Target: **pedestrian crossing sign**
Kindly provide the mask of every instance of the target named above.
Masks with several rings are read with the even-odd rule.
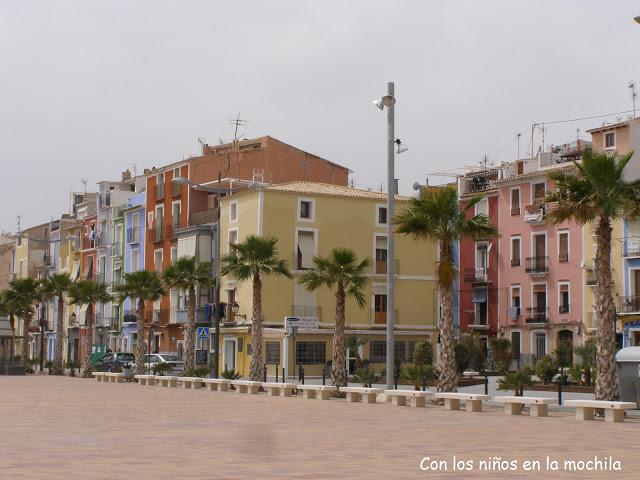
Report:
[[[209,337],[209,328],[207,327],[198,327],[197,330],[197,338],[200,339],[208,339]]]

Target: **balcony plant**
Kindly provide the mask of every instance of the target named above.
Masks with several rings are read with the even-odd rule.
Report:
[[[409,207],[397,215],[393,220],[396,226],[396,232],[409,236],[417,240],[425,240],[437,243],[440,252],[436,272],[439,301],[441,312],[439,324],[441,345],[442,345],[437,388],[442,392],[455,392],[457,388],[458,371],[455,352],[453,330],[453,309],[454,285],[457,275],[454,256],[454,245],[462,238],[477,240],[484,240],[498,236],[497,228],[490,224],[486,216],[473,214],[476,205],[482,200],[482,196],[475,196],[463,204],[459,204],[457,191],[453,188],[447,187],[435,189],[424,189],[417,198],[411,199]]]

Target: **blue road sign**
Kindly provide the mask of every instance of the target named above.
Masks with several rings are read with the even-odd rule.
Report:
[[[209,337],[209,328],[207,327],[197,327],[197,338],[200,339],[208,339]]]

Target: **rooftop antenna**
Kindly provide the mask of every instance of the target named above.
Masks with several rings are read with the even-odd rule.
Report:
[[[541,132],[541,140],[542,144],[541,147],[542,151],[544,151],[545,137],[546,128],[544,124],[545,123],[543,123],[540,128]]]
[[[134,178],[137,177],[137,170],[135,162],[133,165],[133,174]]]
[[[83,185],[84,194],[88,193],[87,192],[87,179],[81,179],[81,182]]]
[[[578,143],[580,139],[580,128],[577,128],[576,131],[576,139]]]
[[[18,233],[22,232],[21,231],[21,215],[17,215],[17,221]]]
[[[635,103],[637,94],[636,91],[635,86],[635,82],[631,81],[628,86],[631,91],[633,110],[633,118],[637,117],[636,116],[636,105]]]
[[[204,137],[197,137],[197,140],[201,147],[201,154],[204,155],[204,147],[206,144]]]
[[[246,126],[249,122],[249,120],[244,120],[240,118],[240,111],[235,119],[230,119],[228,124],[235,125],[234,136],[234,142],[236,142],[239,140],[238,135],[238,127],[241,126]]]
[[[516,134],[517,140],[517,158],[519,161],[520,157],[520,138],[522,134],[523,133],[518,133]]]

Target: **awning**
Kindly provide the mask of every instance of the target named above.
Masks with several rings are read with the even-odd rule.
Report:
[[[79,326],[80,325],[86,325],[86,313],[89,306],[88,304],[85,304],[80,306],[79,315],[78,313],[77,318],[76,320]]]
[[[386,250],[387,248],[387,237],[385,236],[377,236],[376,239],[376,249]]]
[[[80,272],[80,262],[78,261],[74,261],[73,268],[73,273],[72,271],[71,279],[72,281],[76,281],[78,279]]]
[[[11,338],[13,337],[13,333],[11,328],[10,321],[8,318],[4,317],[0,317],[0,338]]]
[[[487,301],[487,289],[485,288],[475,288],[473,291],[473,303],[486,303]]]
[[[90,258],[89,256],[89,261],[87,269],[85,274],[85,278],[88,280],[91,280],[93,276],[93,256],[91,256]]]
[[[312,232],[308,232],[300,231],[298,237],[298,247],[302,257],[301,263],[300,267],[304,268],[304,269],[313,267],[313,259],[315,248]]]

